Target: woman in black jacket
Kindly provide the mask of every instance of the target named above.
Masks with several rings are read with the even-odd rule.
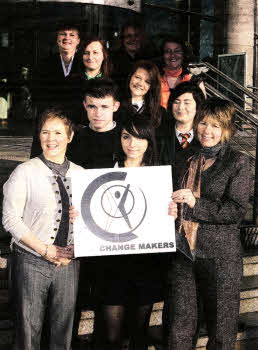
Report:
[[[235,350],[240,300],[240,285],[242,273],[242,264],[240,238],[238,226],[246,211],[249,197],[249,176],[248,157],[240,152],[233,150],[228,142],[235,132],[234,120],[235,112],[233,104],[228,101],[217,98],[211,98],[203,103],[195,120],[194,128],[202,147],[200,151],[189,159],[188,168],[181,182],[181,189],[174,192],[172,197],[175,202],[180,204],[177,226],[178,231],[187,238],[194,260],[195,281],[197,288],[198,299],[202,302],[208,331],[208,339],[207,350]],[[167,302],[168,310],[168,337],[169,349],[192,349],[195,345],[194,332],[196,324],[196,295],[192,270],[179,263],[172,265],[170,272],[169,297]],[[192,283],[192,288],[186,288],[187,282]]]

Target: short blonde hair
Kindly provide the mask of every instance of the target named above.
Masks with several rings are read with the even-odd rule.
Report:
[[[214,120],[218,122],[222,130],[221,143],[223,144],[229,141],[236,131],[235,122],[236,115],[236,111],[233,103],[227,100],[222,99],[215,97],[211,97],[203,102],[200,106],[199,110],[194,120],[194,132],[197,133],[197,128],[199,123],[206,118]]]

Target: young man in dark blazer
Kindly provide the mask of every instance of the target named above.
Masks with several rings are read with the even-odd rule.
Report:
[[[169,119],[167,133],[161,138],[160,147],[160,163],[163,165],[172,165],[173,188],[177,188],[180,175],[185,166],[187,159],[192,156],[195,152],[199,150],[200,146],[199,142],[195,136],[193,130],[193,121],[201,103],[205,98],[199,87],[189,82],[184,82],[171,91],[170,97],[168,103],[168,108],[167,112],[170,117]]]
[[[173,190],[180,189],[181,176],[187,165],[187,159],[200,149],[200,144],[194,134],[193,127],[194,119],[201,103],[205,98],[200,88],[190,82],[186,82],[178,85],[171,93],[168,104],[168,113],[170,116],[167,132],[161,139],[160,148],[160,161],[162,165],[172,165]],[[182,235],[176,232],[176,236],[177,252],[168,255],[168,274],[167,281],[168,285],[166,289],[169,293],[165,299],[163,314],[163,324],[165,343],[169,344],[170,342],[168,329],[169,325],[173,324],[172,320],[175,315],[181,315],[178,319],[179,328],[176,341],[179,345],[179,349],[188,349],[188,340],[193,338],[196,330],[196,320],[195,315],[189,315],[183,308],[179,309],[174,305],[173,301],[176,300],[183,303],[186,299],[192,307],[191,311],[196,309],[195,300],[195,283],[193,277],[191,255],[186,238]]]

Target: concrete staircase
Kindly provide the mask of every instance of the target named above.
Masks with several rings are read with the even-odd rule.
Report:
[[[258,341],[258,251],[257,255],[243,256],[244,272],[241,294],[240,315],[240,319],[237,349],[242,350],[247,349],[252,350],[257,349]],[[0,242],[0,349],[3,350],[11,349],[11,345],[14,331],[11,311],[8,302],[8,253],[9,253],[7,241]],[[162,350],[162,332],[161,319],[163,303],[155,303],[151,318],[148,341],[150,345],[149,350]],[[91,337],[94,321],[94,311],[88,308],[82,310],[79,326],[78,339],[84,341],[83,347],[77,345],[72,349],[90,349]],[[203,328],[197,346],[197,350],[204,350],[208,339]]]
[[[258,347],[251,347],[253,342],[253,346],[258,345],[258,251],[256,255],[244,256],[243,259],[244,269],[241,292],[240,314],[240,318],[237,349],[242,350],[246,349],[253,350],[258,348]],[[150,345],[149,350],[153,349],[160,350],[162,349],[162,330],[161,326],[162,322],[162,313],[163,303],[156,303],[154,305],[150,323],[149,336],[149,341]],[[92,333],[94,320],[94,312],[91,310],[82,310],[79,328],[79,337],[87,338],[90,343],[90,334]],[[205,329],[201,329],[201,335],[198,341],[197,348],[199,350],[204,350],[207,342],[207,338]]]

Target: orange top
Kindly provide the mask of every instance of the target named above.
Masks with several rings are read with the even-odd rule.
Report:
[[[182,67],[179,71],[175,72],[164,69],[164,75],[162,75],[161,80],[161,106],[167,109],[167,106],[170,94],[170,88],[168,84],[167,79],[168,76],[177,77],[176,86],[183,82],[190,81],[191,77],[191,75],[190,74],[186,74],[182,76],[181,75],[182,71]]]

